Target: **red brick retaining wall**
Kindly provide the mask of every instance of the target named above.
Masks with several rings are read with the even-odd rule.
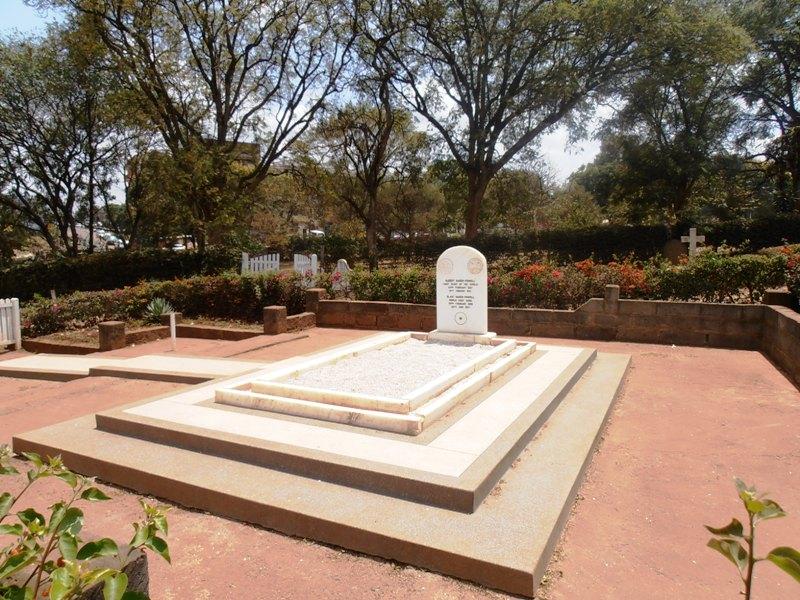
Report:
[[[764,321],[762,343],[762,350],[774,363],[784,370],[792,381],[800,388],[800,314],[789,308],[781,306],[766,306]]]
[[[591,299],[576,310],[558,310],[503,308],[489,308],[489,329],[503,335],[554,337],[732,348],[762,351],[796,383],[800,386],[800,314],[788,308],[779,306],[633,300],[619,300],[617,286],[609,286],[604,299]],[[317,326],[371,329],[429,331],[435,328],[435,306],[398,303],[340,300],[325,300],[318,296],[323,290],[308,290],[307,307],[314,306],[317,310]]]
[[[312,312],[304,312],[286,317],[287,331],[294,332],[306,329],[316,327],[316,314]]]
[[[671,344],[760,349],[765,305],[741,305],[616,299],[614,290],[610,290],[605,299],[591,299],[576,310],[561,310],[502,308],[488,308],[489,329],[503,335],[534,336],[645,342]],[[436,327],[435,306],[398,303],[340,300],[318,300],[317,325],[322,326],[396,330],[432,330]]]
[[[37,353],[67,354],[72,355],[84,355],[93,353],[99,351],[98,347],[80,344],[72,342],[52,342],[34,339],[23,339],[22,344],[22,348],[28,352]]]

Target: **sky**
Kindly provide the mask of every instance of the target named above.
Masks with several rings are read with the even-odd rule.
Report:
[[[549,165],[557,179],[563,182],[568,176],[582,165],[592,161],[599,151],[600,145],[599,141],[592,139],[586,139],[576,143],[569,143],[566,127],[559,127],[543,136],[541,140],[540,153],[545,162]],[[53,14],[42,14],[27,5],[21,0],[0,0],[0,36],[16,31],[23,34],[34,33],[43,29],[47,21],[54,18]]]

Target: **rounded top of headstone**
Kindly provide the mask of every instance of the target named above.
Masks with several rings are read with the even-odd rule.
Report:
[[[449,275],[458,270],[462,275],[475,276],[486,273],[487,265],[487,261],[483,254],[475,248],[464,245],[450,247],[442,253],[437,261],[437,273],[444,275]]]

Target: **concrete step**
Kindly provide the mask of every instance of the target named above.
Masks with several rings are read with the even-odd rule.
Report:
[[[525,446],[596,358],[595,350],[571,350],[556,361],[565,367],[543,388],[542,381],[553,360],[543,349],[461,404],[416,437],[367,432],[355,427],[326,424],[313,419],[290,421],[265,411],[220,408],[211,410],[213,397],[194,410],[179,400],[173,403],[167,398],[150,406],[116,409],[96,414],[97,427],[105,431],[142,438],[288,471],[301,475],[460,511],[473,512]]]
[[[554,410],[535,438],[519,436],[522,441],[512,469],[497,459],[497,454],[508,452],[508,446],[491,446],[476,463],[488,460],[499,467],[503,480],[473,513],[431,506],[422,507],[418,502],[311,477],[300,477],[284,468],[265,468],[244,457],[220,456],[211,439],[187,443],[188,428],[178,426],[164,444],[98,429],[92,415],[14,437],[15,451],[36,451],[46,455],[61,454],[70,468],[137,491],[224,516],[265,526],[274,530],[426,568],[516,594],[533,595],[566,520],[609,411],[623,381],[630,357],[626,355],[600,354]],[[515,427],[532,428],[527,412]],[[193,451],[175,444],[196,445]],[[292,467],[285,455],[281,466]]]

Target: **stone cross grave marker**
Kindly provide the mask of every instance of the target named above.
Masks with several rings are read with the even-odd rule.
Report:
[[[689,231],[689,236],[681,236],[681,242],[689,244],[689,251],[688,249],[689,256],[695,256],[697,253],[697,247],[698,243],[705,243],[705,236],[698,236],[696,228],[692,227]]]
[[[482,335],[487,333],[488,323],[487,265],[485,257],[477,250],[468,246],[454,246],[442,253],[437,262],[436,272],[437,332],[443,332]]]
[[[345,259],[339,259],[333,272],[332,277],[332,288],[335,292],[349,289],[349,274],[351,269]]]

